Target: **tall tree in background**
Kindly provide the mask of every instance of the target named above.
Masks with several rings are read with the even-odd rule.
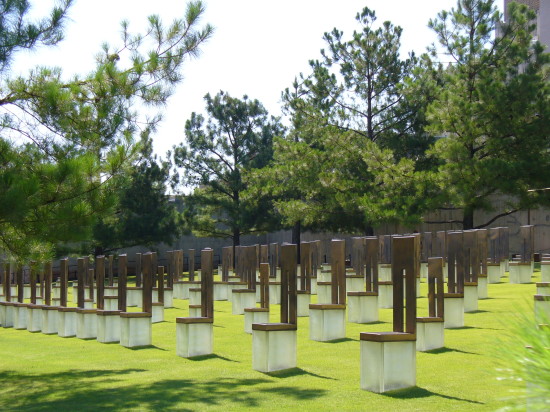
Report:
[[[463,210],[462,224],[464,229],[487,226],[498,218],[543,201],[544,196],[540,194],[530,195],[528,189],[547,186],[550,178],[550,111],[549,55],[543,52],[543,47],[532,38],[534,14],[525,5],[510,4],[509,22],[501,24],[502,16],[497,10],[493,0],[459,0],[456,8],[439,13],[436,19],[430,20],[430,26],[438,36],[439,46],[433,53],[442,52],[447,60],[451,61],[444,73],[444,84],[428,112],[431,132],[441,136],[430,153],[440,161],[438,182],[449,203]],[[479,210],[492,211],[491,195],[508,194],[506,210],[495,211],[493,217],[484,222],[474,223],[474,211]],[[497,36],[494,32],[500,24]]]
[[[205,97],[208,120],[199,114],[193,112],[185,127],[186,143],[173,148],[175,165],[181,169],[181,182],[189,187],[194,187],[193,193],[187,199],[188,205],[193,212],[189,215],[192,220],[191,226],[197,235],[230,238],[234,245],[239,245],[241,235],[265,231],[271,228],[276,221],[270,213],[271,205],[265,203],[263,198],[244,198],[243,194],[249,183],[245,177],[245,171],[264,167],[271,159],[273,137],[284,133],[278,119],[268,115],[267,111],[258,100],[250,100],[245,96],[241,99],[231,97],[227,93],[221,92],[212,98],[209,93]]]
[[[9,78],[6,70],[18,49],[31,48],[38,44],[54,44],[61,39],[67,11],[72,1],[67,0],[53,10],[50,18],[32,23],[27,17],[30,5],[27,0],[0,2],[0,249],[13,258],[42,260],[51,257],[56,242],[73,242],[88,239],[98,215],[108,214],[116,204],[116,192],[137,155],[136,140],[153,132],[161,118],[160,111],[175,86],[182,78],[181,70],[187,58],[197,56],[201,44],[211,36],[212,28],[208,25],[199,28],[199,20],[205,9],[200,1],[189,3],[184,16],[165,27],[158,17],[151,15],[146,35],[132,34],[126,22],[122,26],[122,45],[116,48],[106,45],[96,59],[96,67],[87,75],[64,79],[60,68],[35,68],[27,77]],[[152,116],[142,116],[136,110],[136,103],[158,111]]]
[[[170,186],[170,170],[171,166],[168,161],[159,160],[153,152],[151,139],[144,135],[140,147],[140,154],[136,164],[128,174],[119,191],[116,209],[113,214],[100,218],[94,227],[92,247],[95,256],[102,255],[108,252],[122,248],[141,245],[151,247],[161,243],[171,244],[183,231],[183,226],[177,206],[177,199],[168,195],[165,190]]]
[[[422,209],[423,189],[415,179],[415,165],[422,157],[431,140],[429,136],[422,132],[423,120],[419,115],[418,105],[426,104],[407,91],[409,78],[416,61],[414,55],[402,60],[399,52],[402,29],[387,22],[377,25],[375,12],[366,8],[355,17],[362,29],[353,33],[350,40],[345,40],[342,32],[336,29],[324,36],[328,50],[322,50],[322,60],[310,61],[312,71],[309,76],[300,75],[292,87],[283,93],[283,99],[293,123],[293,128],[287,139],[278,141],[275,146],[275,160],[269,171],[261,172],[267,178],[271,177],[271,184],[260,182],[260,189],[269,190],[278,198],[276,205],[288,224],[300,221],[307,226],[318,224],[329,230],[339,230],[372,234],[374,225],[389,221],[418,221]],[[404,197],[395,197],[397,192]]]

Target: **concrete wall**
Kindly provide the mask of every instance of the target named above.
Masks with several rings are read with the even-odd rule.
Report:
[[[535,252],[550,253],[550,209],[537,209],[528,211],[520,211],[508,216],[498,219],[487,227],[510,227],[510,253],[516,253],[520,251],[517,236],[521,225],[531,224],[535,226]],[[200,250],[209,247],[214,249],[215,259],[215,265],[221,261],[221,248],[232,244],[230,239],[202,238],[191,236],[184,236],[173,245],[160,245],[156,248],[160,254],[159,265],[165,264],[166,251],[176,249],[184,249],[186,263],[188,256],[188,249],[194,249],[196,264],[200,263]],[[383,225],[375,229],[375,235],[392,234],[402,234],[415,232],[430,232],[444,230],[458,230],[463,228],[458,223],[448,224],[424,224],[408,227],[391,224]],[[365,235],[361,233],[352,233],[348,234],[324,232],[313,233],[307,231],[301,235],[301,241],[321,240],[322,254],[326,256],[326,261],[330,261],[330,239],[346,239],[346,255],[351,254],[351,237]],[[288,230],[255,236],[245,236],[241,238],[241,245],[263,244],[291,242],[292,231]],[[459,210],[446,210],[432,213],[425,217],[424,221],[460,220],[462,216]],[[476,212],[474,222],[476,226],[484,223],[497,213]],[[136,252],[146,252],[147,248],[132,248],[124,251],[128,254],[129,266],[133,267]],[[504,210],[506,203],[506,197],[494,198],[493,204],[497,210]]]

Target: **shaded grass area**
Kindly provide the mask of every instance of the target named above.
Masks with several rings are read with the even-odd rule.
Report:
[[[188,315],[188,301],[175,300],[176,307],[165,311],[165,322],[153,325],[153,345],[135,350],[124,348],[117,344],[102,345],[94,340],[82,340],[0,328],[0,410],[44,411],[55,410],[144,410],[181,411],[265,409],[277,410],[298,409],[305,410],[397,410],[401,411],[494,410],[506,405],[513,383],[499,380],[499,362],[497,357],[501,343],[514,338],[508,332],[510,318],[520,310],[532,311],[532,296],[535,292],[535,284],[509,285],[506,278],[502,283],[488,286],[491,299],[479,301],[479,311],[465,315],[466,328],[445,331],[446,348],[417,354],[417,387],[381,395],[363,391],[359,388],[359,332],[391,330],[391,310],[380,309],[380,322],[365,325],[347,324],[347,338],[328,343],[309,341],[309,318],[299,318],[298,333],[298,368],[267,374],[252,371],[252,337],[244,332],[244,317],[231,315],[231,303],[215,302],[214,355],[185,359],[176,356],[175,317]],[[426,316],[427,299],[419,299],[418,316]],[[273,306],[270,315],[272,321],[278,321],[279,306]],[[422,282],[422,294],[427,294],[426,284]]]

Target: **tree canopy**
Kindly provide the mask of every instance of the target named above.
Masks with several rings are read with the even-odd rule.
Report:
[[[176,197],[167,194],[167,188],[171,183],[170,169],[171,165],[168,161],[159,159],[153,154],[152,141],[149,137],[144,136],[140,145],[140,152],[138,160],[126,177],[117,194],[117,203],[112,214],[100,217],[93,229],[93,241],[84,243],[91,246],[87,251],[93,250],[95,255],[102,255],[110,251],[139,245],[153,247],[161,243],[171,244],[180,235],[184,232],[184,228],[181,215],[178,209],[180,203]]]
[[[9,78],[4,69],[0,74],[0,248],[13,258],[40,260],[50,256],[57,242],[88,240],[97,217],[111,210],[116,203],[116,190],[138,156],[140,137],[151,134],[160,120],[162,107],[182,77],[182,68],[187,59],[198,55],[201,44],[211,36],[213,29],[207,24],[201,27],[199,21],[205,9],[200,0],[188,4],[184,16],[165,26],[158,16],[150,16],[146,34],[131,34],[127,21],[122,23],[122,43],[115,48],[106,44],[96,59],[96,65],[89,74],[65,79],[60,68],[39,67],[32,69],[26,77]],[[53,44],[62,39],[63,27],[71,1],[66,1],[52,12],[50,18],[31,23],[27,17],[29,2],[21,0],[2,3],[0,46],[4,60],[0,62],[2,68],[6,68],[18,49],[31,48],[38,43]],[[137,107],[154,109],[153,115],[145,115]]]
[[[386,221],[419,220],[421,209],[416,203],[425,198],[423,184],[414,180],[415,162],[422,159],[431,140],[424,132],[421,108],[426,103],[412,94],[409,82],[418,60],[412,55],[404,59],[400,56],[400,38],[403,30],[386,21],[377,26],[375,12],[366,8],[355,17],[361,29],[354,32],[349,40],[345,40],[343,32],[337,29],[324,35],[328,50],[321,50],[322,60],[310,60],[311,74],[301,74],[290,88],[283,93],[284,106],[292,120],[292,128],[286,140],[276,140],[274,161],[268,169],[259,172],[265,179],[258,179],[258,189],[277,197],[276,206],[288,225],[300,221],[307,227],[365,233],[371,234],[374,226]]]
[[[548,75],[549,54],[543,52],[543,46],[533,39],[535,13],[524,5],[510,4],[509,19],[504,23],[492,0],[461,0],[450,12],[443,11],[429,24],[438,36],[439,47],[433,50],[434,58],[439,51],[450,63],[443,72],[443,86],[438,89],[436,99],[428,109],[429,131],[440,137],[429,152],[440,162],[436,179],[449,204],[463,210],[462,224],[465,229],[487,226],[497,218],[541,202],[544,196],[531,196],[528,190],[534,187],[546,187],[550,176],[550,140],[550,85]],[[491,195],[508,195],[506,210],[494,211],[494,217],[485,222],[474,223],[474,211],[479,210],[492,211]]]
[[[265,198],[244,198],[243,194],[249,183],[245,176],[246,171],[263,167],[272,159],[272,144],[274,136],[282,135],[284,131],[277,118],[270,116],[259,100],[251,100],[245,95],[242,99],[234,98],[224,92],[220,92],[213,97],[209,93],[205,97],[208,121],[201,114],[193,113],[185,126],[186,142],[174,147],[174,163],[180,170],[180,182],[189,187],[195,187],[194,192],[186,199],[191,212],[187,215],[196,234],[232,238],[234,245],[240,245],[240,235],[265,231],[274,222],[269,212],[271,205],[265,203]]]

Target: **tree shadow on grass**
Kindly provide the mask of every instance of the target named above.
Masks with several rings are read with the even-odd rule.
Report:
[[[477,401],[445,395],[430,391],[426,389],[415,386],[415,387],[387,392],[381,395],[397,399],[408,399],[425,398],[435,396],[451,400],[453,400],[475,404],[483,405],[485,403]]]
[[[433,354],[442,354],[452,352],[475,355],[481,355],[478,353],[465,351],[453,348],[445,347],[442,348],[434,349],[433,350],[425,351],[422,353]]]
[[[265,373],[267,375],[276,378],[286,378],[296,376],[307,375],[323,379],[336,380],[337,379],[313,373],[297,367],[293,368],[284,370]]]
[[[227,408],[239,407],[243,409],[261,406],[268,398],[272,402],[277,402],[277,398],[289,398],[297,400],[318,398],[325,395],[326,391],[322,389],[301,388],[297,386],[282,388],[265,387],[271,380],[261,378],[247,379],[218,377],[208,380],[197,380],[189,378],[160,380],[153,383],[140,383],[141,374],[149,371],[138,369],[123,369],[119,370],[68,371],[58,373],[28,374],[11,371],[0,372],[0,410],[48,411],[55,410],[63,411],[67,410],[90,411],[106,410],[113,411],[142,410],[183,411],[200,410],[206,407]],[[135,374],[130,381],[125,375]]]

